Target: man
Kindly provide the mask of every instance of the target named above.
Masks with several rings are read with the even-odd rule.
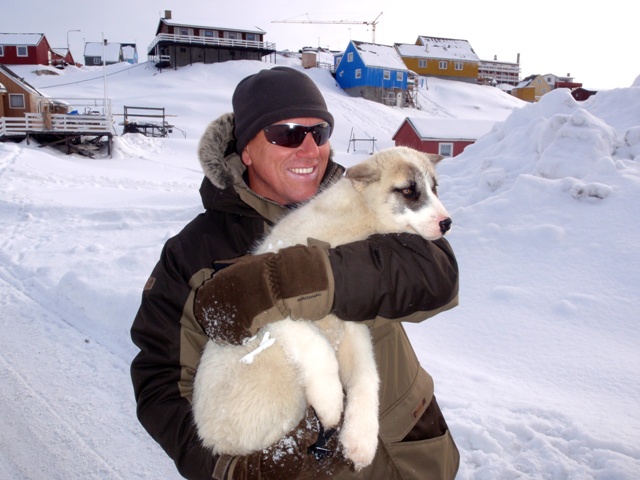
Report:
[[[285,479],[308,478],[363,479],[453,479],[460,457],[433,394],[432,379],[420,366],[400,322],[422,320],[457,305],[458,275],[456,260],[445,239],[429,242],[416,235],[375,235],[366,240],[329,249],[318,246],[298,246],[282,249],[277,254],[247,255],[252,247],[285,211],[312,197],[319,189],[338,180],[345,170],[331,160],[329,138],[335,122],[315,84],[304,74],[292,68],[276,67],[248,77],[239,83],[232,98],[233,112],[211,122],[200,143],[199,154],[205,175],[200,191],[205,210],[167,243],[144,289],[141,305],[130,332],[140,352],[132,363],[131,370],[140,422],[175,462],[182,476],[194,479]],[[347,321],[366,321],[370,327],[381,379],[379,447],[372,465],[355,474],[341,457],[335,435],[324,432],[312,410],[286,438],[266,450],[242,457],[216,456],[202,447],[196,433],[191,410],[192,383],[201,352],[208,338],[236,344],[254,333],[262,324],[289,316],[311,320],[321,318],[330,312]],[[204,323],[202,310],[224,305],[216,322]]]

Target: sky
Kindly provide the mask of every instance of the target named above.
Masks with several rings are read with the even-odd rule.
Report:
[[[247,2],[252,7],[239,9],[235,2],[213,2],[206,0],[184,0],[174,4],[152,0],[88,2],[84,0],[24,0],[20,1],[0,0],[0,5],[10,5],[0,16],[0,33],[45,33],[53,47],[66,47],[68,38],[74,58],[82,60],[84,41],[101,41],[103,37],[113,42],[137,42],[140,59],[144,58],[165,10],[171,10],[175,21],[193,22],[234,27],[258,27],[266,32],[265,41],[276,43],[276,49],[296,51],[305,46],[322,47],[340,51],[345,49],[350,39],[369,42],[373,40],[372,28],[362,23],[376,21],[375,42],[383,44],[414,43],[419,35],[468,40],[481,60],[517,61],[519,54],[522,78],[535,74],[571,75],[586,88],[607,89],[631,86],[640,71],[640,61],[635,53],[639,47],[636,16],[630,11],[628,1],[611,0],[596,8],[565,2],[542,5],[516,6],[512,1],[498,0],[489,3],[464,0],[453,2],[428,2],[413,0],[402,2],[369,0],[363,9],[361,0],[326,0],[318,4],[303,4],[281,0],[266,2]],[[300,19],[316,21],[355,21],[359,24],[317,24],[271,23],[275,21]]]
[[[417,93],[421,110],[394,108],[345,95],[326,70],[306,70],[320,88],[337,123],[331,140],[337,161],[349,167],[368,156],[370,145],[349,146],[349,136],[376,138],[375,150],[393,147],[392,136],[405,118],[457,118],[461,122],[494,119],[495,127],[460,155],[438,164],[439,193],[454,222],[448,238],[456,253],[461,273],[459,306],[419,324],[405,325],[420,361],[435,379],[435,392],[462,455],[458,480],[636,480],[640,465],[640,326],[640,226],[637,212],[640,201],[640,85],[602,92],[579,104],[564,90],[551,91],[538,104],[527,104],[494,88],[431,78]],[[116,116],[113,156],[103,150],[91,159],[36,144],[0,142],[0,479],[31,480],[179,478],[172,463],[138,423],[128,366],[137,352],[128,333],[139,304],[141,291],[166,241],[203,210],[198,191],[203,175],[196,156],[198,140],[209,122],[230,109],[232,91],[241,79],[271,65],[259,62],[241,61],[157,71],[149,64],[108,66],[108,91],[116,114],[126,105],[165,107],[175,128],[169,138],[147,138],[137,134],[122,135],[122,117]],[[64,70],[61,75],[35,76],[28,66],[16,71],[47,95],[57,98],[103,98],[104,80],[101,67]],[[294,60],[279,59],[297,68]]]

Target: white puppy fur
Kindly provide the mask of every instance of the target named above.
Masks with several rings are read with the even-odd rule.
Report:
[[[332,315],[315,322],[286,319],[263,327],[257,336],[240,346],[221,345],[209,340],[204,350],[194,382],[193,407],[198,432],[204,444],[216,453],[243,455],[265,448],[284,436],[300,422],[308,405],[313,406],[322,424],[328,428],[336,426],[345,411],[339,438],[345,457],[351,460],[357,470],[369,465],[375,456],[378,439],[379,379],[368,327],[364,323],[342,321]],[[327,242],[334,246],[364,239],[375,233],[415,233],[432,240],[445,235],[451,222],[447,212],[437,196],[434,164],[443,157],[421,153],[405,147],[395,147],[380,152],[348,170],[346,176],[282,219],[256,249],[254,253],[264,253],[297,244],[306,244],[310,238]]]

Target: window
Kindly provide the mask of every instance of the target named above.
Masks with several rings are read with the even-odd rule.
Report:
[[[353,60],[353,52],[349,52],[347,57],[347,61],[350,62],[354,61]]]
[[[101,58],[99,57],[93,57],[93,63],[94,65],[98,65],[102,64]]]
[[[193,34],[193,29],[184,27],[179,27],[178,29],[178,33],[179,35],[188,36],[192,36]]]
[[[4,56],[4,47],[2,46],[0,46],[0,57]]]
[[[443,60],[439,61],[439,69],[444,70],[446,70],[448,67],[448,62]]]
[[[214,34],[213,30],[203,30],[203,36],[207,38],[214,38]]]
[[[438,153],[444,157],[451,157],[453,154],[453,144],[451,143],[439,143],[439,151]]]
[[[23,109],[25,108],[25,101],[24,94],[9,94],[9,104],[10,108]]]
[[[463,63],[461,62],[454,62],[454,69],[458,71],[462,71],[463,69]]]
[[[426,68],[427,66],[427,60],[425,59],[420,59],[418,64],[419,68]]]
[[[225,32],[224,35],[225,38],[230,39],[238,39],[240,38],[238,33],[236,32]]]
[[[361,74],[361,69],[356,69],[355,72],[355,77],[356,79],[360,79],[362,75]]]
[[[403,80],[403,73],[401,72],[397,72],[396,79],[398,82],[402,82]]]
[[[17,46],[17,56],[20,57],[27,57],[28,55],[28,48],[25,46]]]
[[[258,41],[257,35],[255,34],[247,33],[246,36],[246,40],[251,41]]]
[[[386,70],[384,70],[383,73],[383,79],[386,80],[390,80],[391,76],[390,71]]]

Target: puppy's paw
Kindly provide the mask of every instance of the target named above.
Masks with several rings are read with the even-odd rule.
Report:
[[[340,442],[342,445],[345,457],[353,462],[356,472],[372,463],[377,449],[379,425],[377,415],[373,416],[359,415],[347,415],[340,434]]]
[[[337,377],[321,382],[314,382],[307,387],[307,398],[308,402],[315,410],[320,421],[325,428],[332,428],[338,425],[341,418],[344,406],[344,397],[341,383]]]

